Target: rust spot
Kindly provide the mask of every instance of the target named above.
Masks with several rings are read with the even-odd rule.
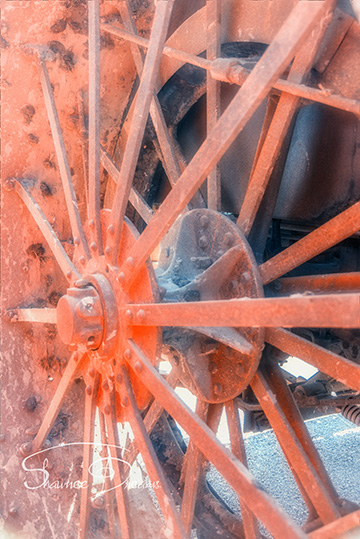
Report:
[[[38,401],[35,396],[30,396],[24,403],[24,407],[27,411],[32,412],[34,412],[38,405]]]
[[[101,41],[100,39],[101,47],[102,48],[112,50],[115,46],[114,42],[112,38],[109,33],[105,33],[101,35]]]
[[[25,122],[27,125],[31,123],[32,120],[35,113],[35,109],[33,105],[28,104],[21,108],[21,113],[23,114]]]
[[[42,262],[46,261],[45,253],[45,249],[41,243],[34,243],[36,244],[31,244],[26,251],[26,253],[36,259],[37,258]]]
[[[31,144],[38,144],[39,142],[39,136],[38,138],[35,134],[31,133],[28,135],[28,139]]]
[[[69,49],[67,50],[63,44],[56,40],[48,42],[48,47],[56,54],[57,58],[60,62],[60,68],[66,71],[72,71],[73,67],[75,63],[74,56],[73,52]]]
[[[58,33],[62,32],[66,29],[67,23],[67,19],[65,18],[61,18],[63,19],[59,19],[51,26],[50,30],[54,33]]]
[[[62,294],[58,292],[54,291],[48,296],[48,300],[50,304],[51,305],[56,307],[58,302],[62,296]]]
[[[45,182],[41,182],[40,187],[41,192],[44,197],[48,197],[52,195],[52,191],[50,186],[46,183]]]
[[[48,158],[43,161],[43,166],[44,164],[45,168],[49,169],[51,168],[56,169],[56,164],[52,161],[50,161],[52,160]]]

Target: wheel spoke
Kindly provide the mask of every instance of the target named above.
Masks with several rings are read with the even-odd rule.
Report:
[[[202,334],[211,338],[234,349],[243,354],[251,354],[254,349],[251,343],[244,338],[236,329],[229,327],[218,328],[216,327],[195,327],[197,326],[187,328]]]
[[[325,468],[306,427],[303,419],[292,394],[285,380],[282,370],[278,364],[274,362],[270,360],[264,366],[264,375],[271,390],[275,395],[281,409],[303,448],[313,466],[327,491],[328,495],[337,506],[339,499]]]
[[[56,391],[50,403],[44,418],[38,431],[32,443],[32,448],[34,452],[39,451],[42,447],[57,417],[67,393],[72,384],[77,373],[83,367],[83,363],[87,360],[87,355],[84,353],[80,359],[77,351],[71,357],[64,371],[58,386],[57,386]]]
[[[234,399],[230,401],[226,402],[225,406],[232,453],[233,453],[238,460],[247,468],[247,461],[244,440],[242,434],[238,408]],[[259,539],[260,537],[258,527],[256,520],[245,504],[239,499],[244,530],[246,539]]]
[[[48,308],[21,308],[19,309],[12,309],[7,311],[8,318],[12,322],[23,322],[57,324],[56,309]]]
[[[125,485],[124,468],[119,458],[120,443],[118,437],[116,418],[115,395],[113,391],[111,393],[107,390],[106,395],[107,406],[110,412],[111,413],[105,415],[107,430],[107,435],[109,442],[109,449],[114,472],[115,492],[116,499],[121,532],[121,536],[125,538],[133,538],[133,532],[129,518],[130,518],[130,511],[129,506],[128,491]]]
[[[173,145],[157,95],[156,91],[154,91],[150,107],[150,115],[152,120],[159,144],[164,168],[171,185],[175,184],[181,174],[181,170]],[[137,35],[137,30],[130,9],[128,0],[120,3],[119,9],[123,23],[127,31],[131,32],[133,35]],[[143,68],[143,55],[141,49],[135,45],[131,45],[131,49],[137,72],[140,78]]]
[[[161,52],[163,48],[166,37],[168,26],[173,5],[173,0],[159,0],[156,5],[155,15],[151,35],[149,48],[144,65],[143,74],[138,91],[130,131],[123,158],[120,171],[121,180],[117,183],[111,215],[111,221],[115,231],[114,240],[112,259],[116,263],[120,242],[123,221],[142,141],[154,88],[156,84],[161,57]]]
[[[312,28],[315,27],[327,4],[309,5],[305,3],[297,3],[287,20],[281,28],[277,35],[255,67],[206,140],[195,155],[177,183],[154,216],[150,224],[145,230],[129,253],[134,267],[130,270],[125,264],[121,271],[125,274],[124,285],[130,286],[145,262],[213,168],[221,158],[263,100],[274,82],[286,67]],[[288,28],[292,28],[290,36]]]
[[[89,178],[88,182],[89,192],[88,218],[93,225],[90,229],[92,235],[91,240],[97,250],[99,255],[103,253],[100,213],[100,13],[99,0],[88,0],[88,7],[89,31],[89,161],[88,170]]]
[[[190,536],[194,516],[195,504],[198,491],[200,478],[202,473],[202,466],[203,456],[197,447],[192,444],[191,439],[190,441],[185,456],[185,461],[184,465],[185,469],[184,480],[184,489],[181,507],[181,516],[187,536]],[[198,399],[196,409],[196,414],[201,420],[206,421],[209,404]]]
[[[163,413],[164,409],[158,401],[154,399],[143,420],[145,428],[148,434],[150,434]],[[132,465],[139,451],[136,445],[135,441],[131,443],[131,444],[126,454],[127,462]],[[178,375],[173,369],[167,377],[167,382],[173,389],[178,381]]]
[[[267,284],[309,260],[357,232],[360,228],[360,201],[351,206],[351,207],[304,237],[260,266],[260,273],[264,284]]]
[[[220,4],[220,0],[207,0],[206,4],[207,16],[207,50],[206,55],[207,59],[212,60],[221,57],[220,16],[221,18]],[[210,133],[215,126],[221,114],[220,107],[220,84],[216,79],[212,77],[211,72],[207,71],[206,90],[207,124],[207,133]],[[208,208],[221,211],[221,182],[219,165],[217,164],[210,172],[207,179],[207,194]]]
[[[324,488],[322,483],[317,473],[283,413],[275,396],[272,392],[264,377],[261,373],[257,373],[254,378],[251,384],[252,389],[255,395],[263,409],[277,437],[285,455],[303,486],[306,492],[323,522],[327,523],[336,519],[339,515],[338,509]]]
[[[153,211],[143,198],[137,191],[134,187],[132,187],[129,196],[129,200],[132,205],[139,214],[144,221],[148,224],[153,216]],[[101,146],[101,162],[104,167],[117,184],[121,179],[120,171],[116,165],[104,149]]]
[[[73,185],[71,174],[64,142],[55,102],[45,61],[39,53],[39,58],[40,78],[48,117],[50,125],[59,167],[61,179],[65,197],[67,210],[69,215],[72,233],[75,245],[79,244],[82,251],[86,258],[90,258],[90,254],[80,217],[76,196]]]
[[[34,199],[26,185],[25,180],[13,180],[15,189],[18,194],[28,209],[46,240],[54,256],[65,276],[70,281],[72,277],[81,278],[79,273],[69,258],[57,236],[41,209]]]
[[[334,521],[319,529],[309,533],[308,538],[311,539],[332,539],[341,537],[348,532],[352,530],[359,532],[360,528],[360,510],[357,510]],[[355,538],[355,534],[351,536]]]
[[[358,328],[360,324],[359,294],[333,294],[335,295],[300,296],[273,298],[246,298],[227,300],[205,301],[198,302],[150,304],[128,304],[124,309],[132,312],[135,325],[176,327],[183,326],[210,326],[216,326],[249,327],[253,326],[266,327],[331,327]]]
[[[136,371],[141,380],[173,418],[180,424],[189,435],[192,441],[209,461],[213,463],[218,470],[246,504],[264,524],[271,533],[278,538],[288,539],[288,537],[299,538],[305,537],[301,530],[266,493],[256,488],[253,477],[248,471],[217,439],[212,430],[193,413],[181,400],[151,364],[147,357],[133,341],[129,340],[129,345],[133,353],[129,360],[132,367],[139,363],[141,368],[137,368]]]
[[[82,152],[83,170],[84,183],[85,191],[86,207],[89,208],[89,190],[88,171],[89,167],[88,158],[88,129],[86,124],[84,102],[84,95],[83,91],[79,91],[77,95],[77,99],[79,119],[80,132]]]
[[[99,421],[101,441],[102,448],[101,457],[106,460],[106,464],[103,460],[104,484],[105,488],[105,504],[108,520],[110,536],[115,537],[115,524],[114,515],[113,492],[111,489],[111,482],[109,474],[109,466],[108,459],[109,455],[108,450],[109,450],[108,445],[109,447],[108,439],[106,431],[105,418],[103,413],[99,409]]]
[[[351,272],[347,273],[343,273],[323,275],[317,275],[303,276],[283,278],[279,280],[281,294],[289,294],[302,293],[309,291],[316,293],[343,292],[354,292],[360,290],[360,272]]]
[[[244,201],[237,222],[245,235],[248,236],[253,224],[268,183],[291,123],[299,103],[299,97],[287,94],[283,94],[280,98],[275,112],[262,147],[250,176],[249,182]],[[299,84],[312,67],[313,61],[330,19],[329,17],[326,24],[322,25],[320,30],[312,35],[306,44],[301,48],[299,52],[295,57],[289,73],[288,80]],[[333,1],[332,8],[336,5]]]
[[[90,500],[92,484],[92,475],[90,471],[93,455],[94,431],[94,427],[96,408],[96,400],[98,391],[99,379],[99,375],[96,375],[93,381],[93,385],[87,387],[91,387],[91,391],[86,391],[85,396],[84,427],[83,447],[82,480],[83,484],[85,483],[87,488],[81,490],[79,530],[79,539],[86,539],[89,535],[90,505]]]
[[[275,329],[267,329],[265,336],[267,342],[272,345],[293,357],[297,357],[314,366],[320,371],[337,380],[356,391],[360,391],[360,366],[343,357],[336,354],[304,339],[290,332],[280,328]]]
[[[161,487],[154,490],[157,497],[165,522],[167,530],[172,530],[172,537],[181,539],[184,535],[184,530],[169,488],[168,484],[146,430],[137,405],[126,368],[122,367],[121,372],[122,378],[121,391],[124,395],[122,402],[123,406],[128,406],[130,415],[130,424],[137,442],[139,450],[142,456],[150,479],[154,485],[158,485]]]

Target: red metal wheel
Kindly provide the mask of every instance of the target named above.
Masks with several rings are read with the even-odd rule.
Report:
[[[358,364],[292,332],[290,328],[353,330],[359,327],[359,274],[283,276],[357,233],[360,227],[359,201],[353,204],[258,266],[258,246],[248,242],[262,200],[301,97],[359,115],[357,80],[348,81],[338,64],[345,55],[356,59],[359,28],[351,17],[334,11],[334,2],[284,2],[271,8],[268,21],[259,27],[262,4],[209,1],[180,25],[171,21],[173,1],[157,0],[149,40],[138,36],[127,0],[114,4],[89,0],[88,4],[28,2],[26,6],[8,3],[5,7],[3,115],[4,133],[10,141],[4,146],[3,279],[4,404],[2,410],[5,485],[4,532],[33,537],[63,536],[184,537],[204,529],[206,518],[221,536],[260,537],[259,522],[275,537],[333,537],[358,525],[360,512],[339,497],[312,442],[283,372],[265,344],[306,361],[345,387],[353,398],[360,393]],[[248,471],[239,414],[239,395],[251,389],[278,439],[309,511],[308,523],[302,530],[261,488]],[[157,96],[158,78],[163,85],[185,61],[207,70],[207,137],[186,167],[169,134]],[[265,117],[244,199],[227,208],[221,197],[220,160],[268,95]],[[155,213],[132,184],[149,113],[171,189]],[[171,484],[149,437],[165,410],[191,438],[184,458],[177,452],[176,463],[182,470]],[[239,498],[243,518],[209,508],[205,462],[212,463]],[[241,40],[270,44],[251,71],[237,59],[219,58],[220,43],[237,41],[241,32]],[[129,468],[140,453],[158,503],[128,490]],[[303,83],[316,59],[332,92]],[[226,448],[216,436],[220,413],[225,409],[232,447]],[[220,81],[241,86],[221,115]],[[129,39],[140,81],[133,104],[127,97],[135,77],[126,44],[116,38]],[[196,413],[192,413],[173,388],[180,383],[197,397]],[[120,167],[111,157],[119,124],[119,103],[126,122],[122,125]],[[102,208],[106,179],[100,164],[115,181],[111,209]],[[199,189],[207,178],[207,208],[187,209]],[[129,200],[146,225],[141,235],[125,215]],[[120,441],[118,423],[130,425],[134,441]],[[149,13],[139,6],[138,27],[147,29]],[[26,31],[19,32],[19,10],[31,23]],[[159,361],[167,359],[171,373],[166,377],[159,373]],[[102,463],[104,486],[96,481],[95,461]],[[168,423],[162,430],[165,445],[172,444]],[[124,54],[121,74],[114,64],[115,54]],[[14,143],[14,128],[20,117],[23,127]],[[178,27],[164,47],[170,25]],[[89,89],[80,85],[89,69]],[[93,450],[97,443],[102,451],[100,460]],[[88,10],[88,44],[84,21]],[[142,510],[147,514],[143,523],[137,516]],[[207,59],[196,55],[207,49]],[[154,254],[161,242],[159,260]],[[306,290],[315,293],[289,295]]]

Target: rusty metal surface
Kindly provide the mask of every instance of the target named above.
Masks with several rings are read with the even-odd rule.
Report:
[[[345,170],[336,180],[332,174],[330,196],[323,201],[315,189],[316,204],[301,208],[309,185],[306,174],[295,186],[286,176],[294,146],[285,160],[298,109],[311,100],[341,111],[327,118],[345,117],[340,132],[358,129],[359,99],[359,25],[332,0],[306,2],[233,0],[132,2],[34,0],[22,2],[2,1],[2,159],[1,344],[2,352],[1,463],[3,471],[1,533],[33,538],[58,537],[189,537],[194,527],[200,536],[261,537],[260,521],[275,538],[330,537],[359,525],[357,507],[339,498],[302,420],[301,401],[322,407],[312,383],[290,383],[280,366],[285,354],[297,356],[319,369],[317,381],[325,380],[323,401],[357,418],[360,389],[358,353],[351,356],[335,340],[355,343],[359,323],[359,236],[360,222],[358,156],[339,149],[336,166]],[[267,416],[309,511],[309,522],[302,530],[259,485],[248,471],[239,412],[242,404]],[[176,95],[171,127],[157,91],[166,84],[169,95],[176,88],[171,78],[186,62],[206,71],[188,96]],[[244,516],[234,515],[206,480],[210,461],[237,494]],[[137,498],[129,488],[131,464],[144,468],[157,500],[155,505],[148,491]],[[250,121],[252,166],[236,171],[239,134]],[[250,232],[263,217],[267,243],[256,261]],[[199,124],[197,137],[183,129],[191,160],[177,138],[179,125],[185,118]],[[226,412],[231,447],[226,447],[216,435],[222,411]],[[147,197],[161,162],[163,177],[158,182],[159,197],[153,209]],[[175,390],[186,388],[197,400],[193,413]],[[244,57],[231,57],[238,41],[255,44]],[[331,165],[326,144],[314,150],[324,169]],[[205,90],[208,98],[204,125],[195,110]],[[323,270],[306,275],[306,263],[320,256]],[[262,214],[262,205],[270,188],[274,218]],[[285,328],[308,328],[311,341]],[[307,236],[295,220],[312,221]],[[347,271],[348,252],[356,254],[356,263]],[[345,260],[338,270],[330,271],[335,257]],[[176,421],[189,436],[188,446],[180,435]],[[286,216],[290,236],[277,222]],[[101,481],[93,471],[96,464],[101,466]],[[219,58],[226,43],[230,57]],[[142,172],[140,188],[132,182]],[[160,374],[164,362],[171,374]],[[204,205],[207,199],[209,209],[188,209]],[[92,450],[100,445],[101,459]],[[198,72],[190,68],[189,82]],[[226,180],[226,167],[234,169]],[[292,276],[299,268],[305,276]],[[302,203],[293,211],[294,200]]]

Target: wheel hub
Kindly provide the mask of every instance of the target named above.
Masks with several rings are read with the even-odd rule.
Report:
[[[201,301],[263,296],[262,284],[258,274],[256,261],[244,236],[236,225],[227,217],[218,212],[206,209],[197,209],[189,212],[176,222],[163,243],[159,263],[157,278],[162,287],[165,301]],[[249,384],[258,366],[263,346],[263,330],[259,328],[200,328],[164,328],[163,337],[168,357],[184,386],[200,398],[210,402],[224,402],[237,395]]]

